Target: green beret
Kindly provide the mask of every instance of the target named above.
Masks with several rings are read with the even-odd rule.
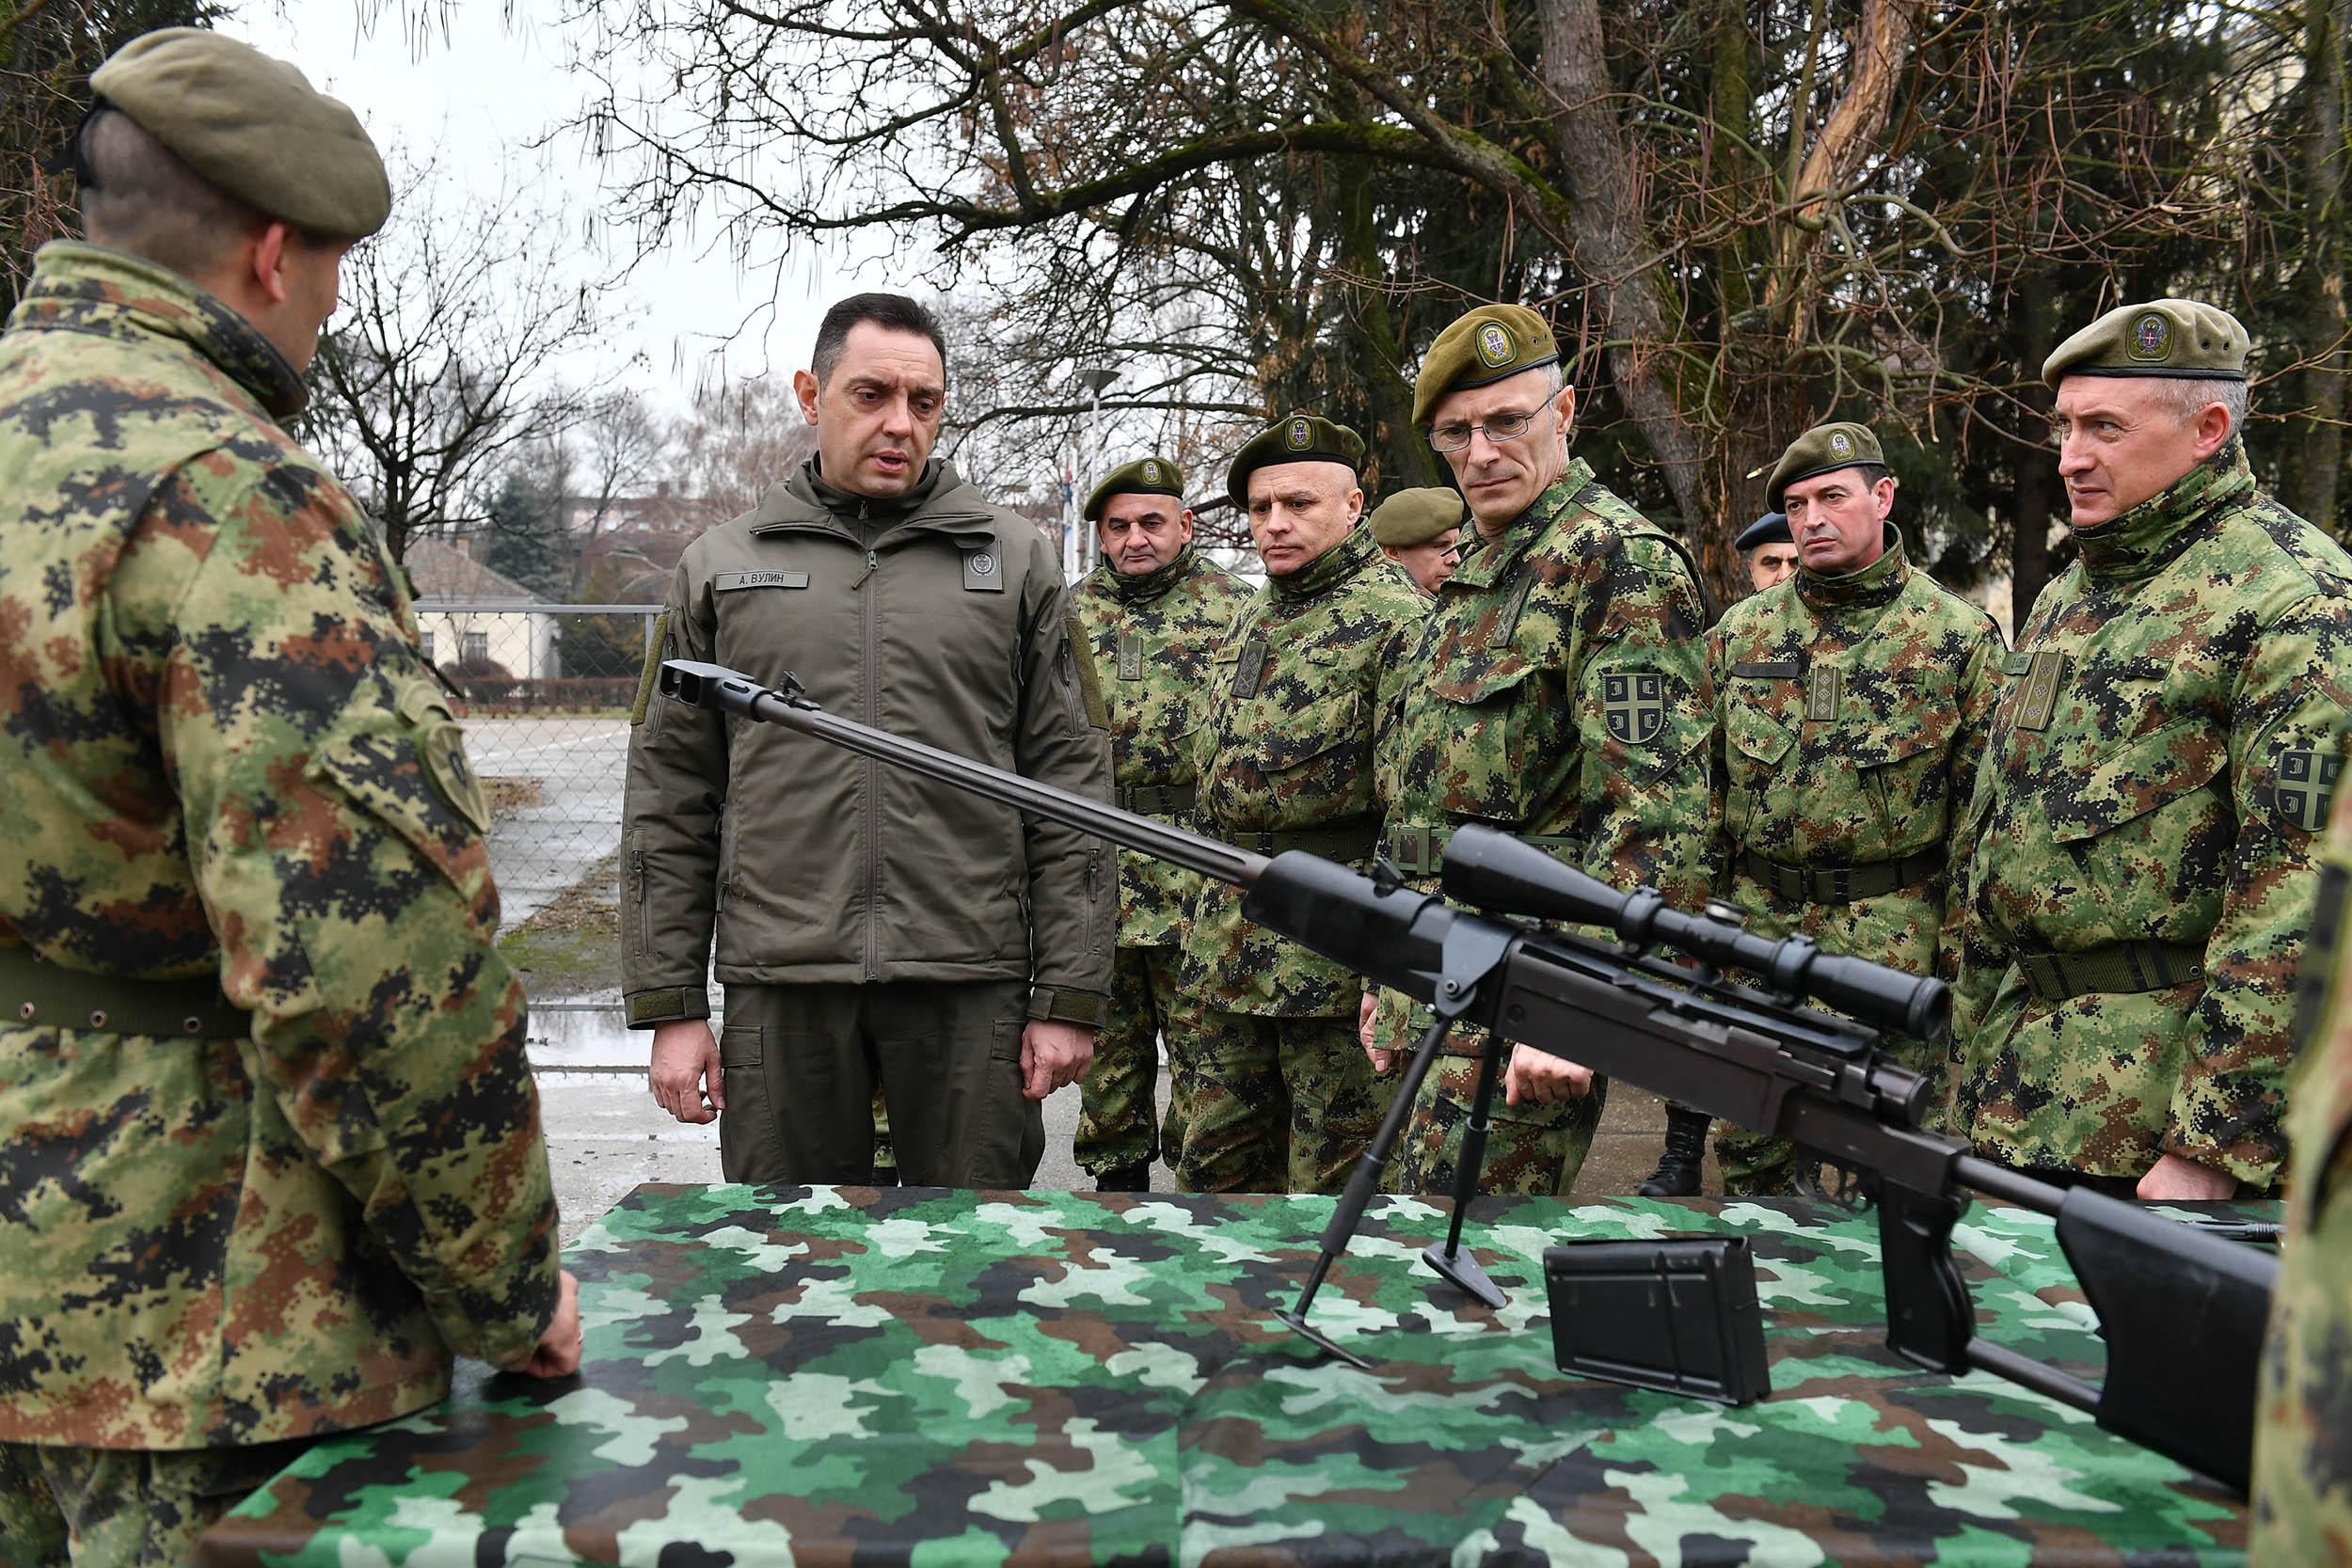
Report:
[[[1881,443],[1867,426],[1854,422],[1837,421],[1820,424],[1804,433],[1786,449],[1768,480],[1767,494],[1770,504],[1774,511],[1782,510],[1787,485],[1841,468],[1866,464],[1885,466]]]
[[[1412,420],[1418,426],[1428,427],[1438,403],[1452,390],[1485,386],[1532,369],[1559,362],[1558,345],[1549,325],[1534,310],[1518,305],[1489,305],[1469,311],[1440,332],[1422,360],[1415,381]]]
[[[2042,379],[2054,389],[2066,375],[2138,376],[2245,381],[2251,340],[2243,325],[2230,313],[2195,300],[2169,298],[2114,309],[2061,343],[2044,361]]]
[[[390,188],[384,164],[363,127],[346,105],[313,89],[298,69],[230,37],[196,28],[171,28],[143,34],[118,50],[90,78],[101,103],[119,110],[188,165],[202,180],[269,216],[325,238],[358,239],[376,232],[389,214]]]
[[[1364,459],[1364,443],[1355,431],[1320,417],[1295,413],[1274,422],[1246,443],[1234,456],[1228,473],[1228,494],[1238,508],[1248,511],[1248,478],[1256,468],[1294,462],[1321,461],[1341,465],[1359,475]]]
[[[1382,546],[1402,548],[1423,544],[1462,524],[1467,512],[1463,497],[1449,487],[1406,488],[1385,499],[1372,513],[1369,521],[1375,541]]]
[[[1090,491],[1081,514],[1087,522],[1098,521],[1104,506],[1115,496],[1125,494],[1158,494],[1182,499],[1184,493],[1183,473],[1176,465],[1164,458],[1154,455],[1129,462],[1112,470]]]

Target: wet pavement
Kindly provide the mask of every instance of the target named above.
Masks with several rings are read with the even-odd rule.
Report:
[[[491,867],[501,893],[503,927],[511,930],[582,879],[619,846],[629,724],[624,718],[551,717],[471,720],[465,726],[468,759],[479,778],[536,781],[540,799],[501,813],[488,841]]]

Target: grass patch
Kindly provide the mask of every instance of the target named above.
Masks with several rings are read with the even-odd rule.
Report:
[[[616,848],[579,881],[523,922],[504,933],[499,942],[501,952],[520,974],[533,1000],[550,1000],[620,988],[620,851]]]
[[[531,777],[485,777],[481,781],[485,793],[493,822],[505,820],[518,811],[545,804],[546,795],[543,780]]]

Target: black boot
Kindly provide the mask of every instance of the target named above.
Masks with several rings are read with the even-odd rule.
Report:
[[[1103,1193],[1146,1193],[1150,1191],[1150,1165],[1147,1161],[1105,1169],[1097,1176],[1095,1191]]]
[[[1667,1109],[1667,1122],[1662,1154],[1654,1174],[1636,1188],[1638,1196],[1653,1197],[1686,1197],[1699,1195],[1706,1140],[1711,1118],[1705,1114],[1670,1103]]]

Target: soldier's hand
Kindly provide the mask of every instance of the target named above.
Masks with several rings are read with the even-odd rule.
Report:
[[[546,1378],[566,1377],[577,1371],[582,1358],[582,1329],[579,1313],[577,1278],[569,1270],[560,1271],[559,1299],[556,1310],[528,1361],[516,1370],[528,1376]]]
[[[1515,1106],[1522,1103],[1551,1104],[1582,1098],[1591,1092],[1593,1077],[1592,1069],[1520,1044],[1514,1046],[1503,1082],[1506,1104]]]
[[[1375,1047],[1375,1022],[1378,1006],[1377,992],[1367,990],[1362,997],[1359,1008],[1359,1033],[1360,1042],[1368,1056],[1375,1073],[1387,1073],[1399,1054],[1394,1051]]]
[[[723,1069],[717,1044],[706,1019],[673,1021],[657,1026],[654,1033],[649,1083],[654,1101],[681,1122],[702,1124],[711,1122],[725,1106]]]
[[[2208,1166],[2168,1152],[2139,1180],[2135,1194],[2141,1201],[2217,1201],[2234,1197],[2239,1183],[2230,1173]]]
[[[1025,1098],[1039,1101],[1084,1076],[1094,1055],[1094,1032],[1089,1029],[1058,1021],[1031,1020],[1024,1030],[1021,1058]]]

